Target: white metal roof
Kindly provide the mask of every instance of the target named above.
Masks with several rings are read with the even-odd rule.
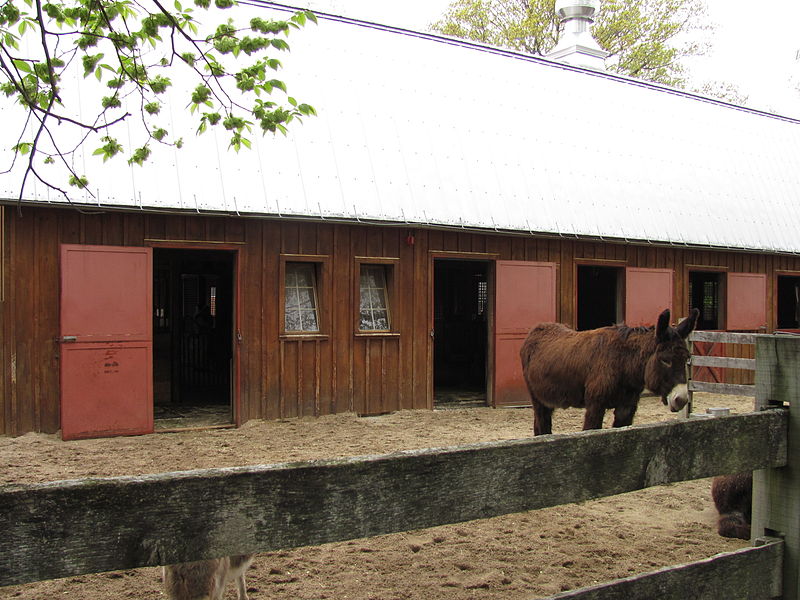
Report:
[[[91,188],[98,196],[82,201],[103,207],[127,207],[444,226],[800,253],[800,122],[732,106],[665,88],[454,40],[325,17],[320,22],[290,36],[291,50],[280,76],[299,100],[313,104],[320,115],[291,126],[288,137],[254,134],[253,151],[226,151],[227,138],[209,133],[192,140],[183,151],[160,150],[147,167],[129,167],[123,159],[110,161],[92,175]],[[17,199],[19,179],[6,174],[0,178],[0,199]],[[39,184],[25,200],[63,203],[63,199]],[[180,107],[173,110],[173,121],[183,118]],[[249,6],[248,12],[272,10]]]

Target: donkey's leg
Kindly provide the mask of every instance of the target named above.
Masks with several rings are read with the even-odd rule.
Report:
[[[587,400],[584,418],[583,430],[596,429],[601,429],[605,413],[605,409],[600,402],[588,402]]]
[[[532,398],[532,402],[534,414],[534,435],[542,435],[552,433],[552,415],[553,409],[544,405]]]
[[[616,407],[614,411],[614,416],[613,427],[622,427],[631,425],[633,421],[637,408],[637,404],[634,400],[634,402]]]

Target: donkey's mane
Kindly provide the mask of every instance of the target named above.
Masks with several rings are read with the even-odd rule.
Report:
[[[633,334],[643,334],[651,332],[654,330],[654,326],[644,326],[630,327],[624,324],[615,324],[607,328],[615,332],[621,339],[626,340]]]

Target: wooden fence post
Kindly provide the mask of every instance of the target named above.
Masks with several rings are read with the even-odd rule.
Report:
[[[756,539],[765,535],[783,537],[785,542],[783,577],[783,599],[788,600],[800,600],[800,341],[796,338],[764,335],[756,338],[756,391],[755,410],[762,410],[789,405],[787,466],[774,469],[754,471],[753,494],[752,537]]]

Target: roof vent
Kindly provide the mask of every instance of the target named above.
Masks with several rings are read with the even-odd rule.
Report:
[[[563,32],[557,45],[546,57],[550,59],[577,66],[600,70],[604,70],[604,60],[609,54],[599,46],[592,36],[590,29],[594,19],[594,15],[599,7],[599,0],[556,0],[555,6],[556,14],[561,18]]]

